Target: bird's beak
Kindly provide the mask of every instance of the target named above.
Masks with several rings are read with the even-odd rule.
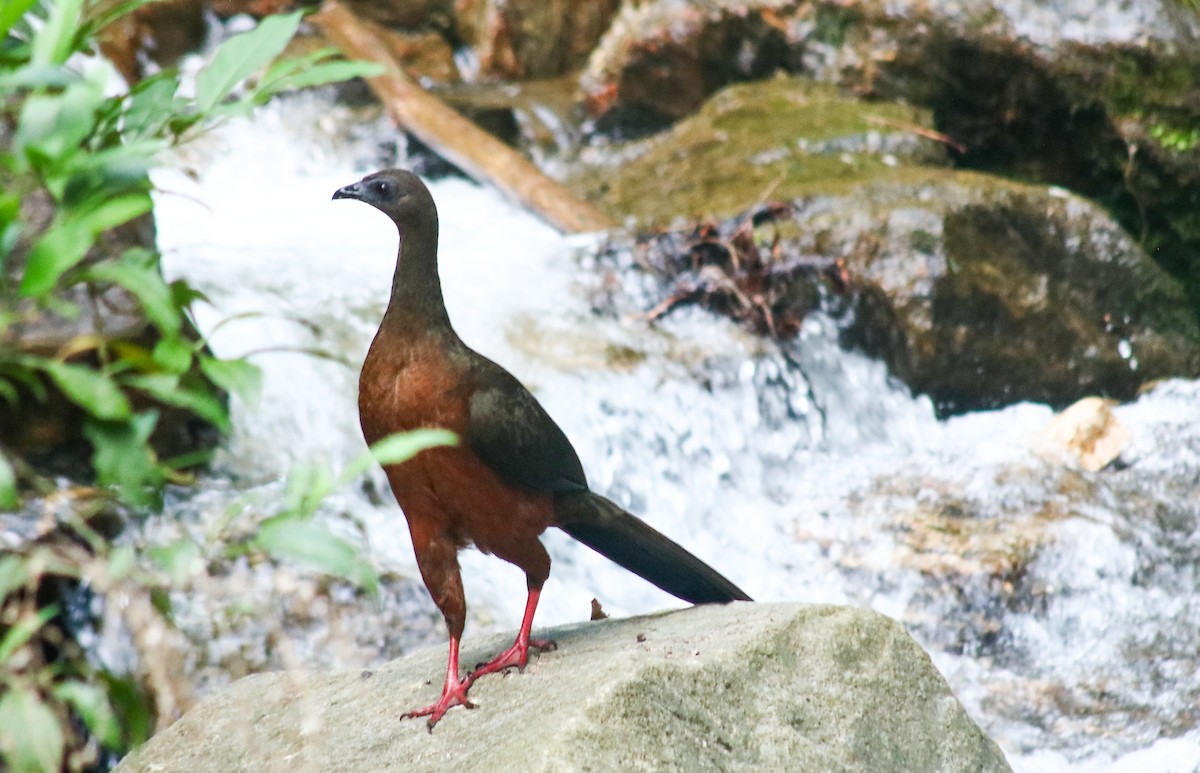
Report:
[[[363,196],[363,188],[360,182],[357,182],[338,189],[333,195],[333,200],[346,198],[362,200]]]

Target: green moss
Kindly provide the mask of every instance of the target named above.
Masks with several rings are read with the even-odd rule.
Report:
[[[738,213],[766,199],[787,199],[816,194],[845,193],[866,182],[908,180],[946,171],[867,151],[865,138],[871,133],[890,135],[930,127],[930,114],[900,103],[868,102],[843,95],[834,87],[802,79],[780,79],[731,86],[714,95],[695,115],[678,123],[670,132],[624,149],[632,159],[618,167],[596,167],[576,174],[573,185],[618,216],[631,216],[644,223],[663,223],[674,217],[717,217]]]
[[[1200,145],[1200,129],[1194,126],[1178,127],[1160,123],[1149,126],[1149,135],[1166,148],[1180,153],[1192,151]]]
[[[1065,73],[1085,77],[1092,75],[1088,82],[1095,83],[1095,74],[1102,74],[1107,82],[1103,89],[1114,113],[1156,113],[1162,110],[1182,110],[1189,115],[1194,111],[1188,107],[1200,83],[1196,60],[1186,58],[1162,59],[1151,62],[1133,54],[1120,55],[1109,51],[1103,61],[1084,60],[1075,62],[1067,61],[1060,66]]]

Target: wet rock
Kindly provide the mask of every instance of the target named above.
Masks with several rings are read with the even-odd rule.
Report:
[[[958,165],[1063,186],[1094,199],[1110,210],[1127,230],[1140,235],[1153,258],[1187,283],[1193,302],[1200,300],[1200,162],[1200,45],[1200,17],[1191,8],[1166,0],[1134,4],[1111,0],[1099,3],[889,2],[872,1],[800,3],[777,0],[722,0],[697,4],[662,0],[625,6],[594,53],[581,80],[587,103],[603,120],[620,124],[620,114],[652,114],[671,120],[694,111],[712,92],[731,81],[758,78],[776,68],[837,84],[874,97],[903,100],[933,111],[935,127],[958,144],[953,158]]]
[[[616,0],[465,0],[456,4],[456,31],[464,43],[473,47],[478,55],[481,74],[488,78],[515,79],[548,78],[579,69],[607,28],[620,3]]]
[[[446,30],[451,26],[456,4],[456,0],[387,0],[383,2],[376,0],[347,0],[347,4],[356,15],[388,27],[413,31],[422,28]]]
[[[1068,758],[1127,754],[1160,738],[1181,736],[1200,726],[1200,606],[1187,597],[1200,572],[1200,434],[1196,433],[1200,382],[1177,380],[1161,383],[1132,403],[1112,407],[1113,418],[1132,431],[1118,462],[1096,471],[1046,458],[1032,447],[1052,414],[1043,406],[1025,405],[949,419],[968,441],[929,455],[919,451],[844,493],[844,510],[834,510],[837,537],[821,546],[858,584],[862,599],[881,604],[931,650],[968,656],[983,675],[959,697],[1007,751],[1058,750]],[[828,535],[800,533],[797,539],[828,539]],[[894,545],[879,545],[879,535],[890,535]]]
[[[765,77],[785,64],[789,42],[776,11],[795,12],[796,3],[773,0],[754,2],[723,0],[695,3],[666,1],[624,5],[590,58],[581,82],[591,113],[623,121],[630,113],[644,120],[675,121],[698,107],[711,93],[731,82]]]
[[[829,222],[826,245],[842,256],[860,292],[854,320],[846,329],[846,342],[883,357],[893,372],[917,391],[931,395],[941,414],[996,407],[1028,399],[1061,407],[1093,392],[1120,400],[1132,399],[1142,384],[1164,377],[1200,375],[1200,334],[1182,288],[1097,206],[1060,191],[1013,185],[992,179],[962,175],[936,183],[876,189],[867,194],[873,211],[857,222],[829,210],[804,224],[807,229]]]
[[[117,68],[127,83],[134,84],[147,75],[146,64],[153,63],[159,68],[175,66],[184,54],[198,50],[209,32],[204,18],[205,0],[160,0],[143,6],[120,17],[100,31],[98,35],[101,51]]]
[[[420,721],[401,722],[399,714],[432,698],[440,683],[445,650],[438,646],[372,672],[321,674],[290,672],[253,676],[212,697],[121,763],[123,773],[163,769],[216,770],[265,766],[284,758],[290,765],[323,770],[383,770],[400,760],[415,768],[450,766],[460,770],[532,769],[549,770],[656,768],[698,770],[738,767],[781,769],[1008,771],[1003,754],[969,719],[923,651],[894,621],[867,610],[819,606],[730,604],[636,618],[583,623],[549,630],[559,650],[538,656],[522,676],[481,680],[472,691],[478,711],[451,710],[431,736]],[[469,644],[464,656],[471,663],[508,643],[505,635]],[[488,755],[478,754],[470,739],[488,738]]]
[[[550,78],[578,70],[606,29],[618,6],[618,0],[406,0],[394,0],[382,3],[366,0],[347,0],[347,6],[361,19],[371,23],[400,59],[437,83],[453,83],[460,75],[467,81],[520,80]],[[440,74],[448,51],[455,70],[454,79]],[[453,62],[453,50],[461,52],[459,64]]]
[[[1058,456],[1066,459],[1090,472],[1101,470],[1116,459],[1131,439],[1130,430],[1115,417],[1110,401],[1089,397],[1076,402],[1056,416],[1039,434],[1035,441],[1035,447],[1051,457]]]
[[[617,148],[618,168],[596,163],[575,178],[575,184],[635,224],[667,223],[672,214],[724,218],[712,226],[712,246],[691,225],[643,240],[636,262],[663,282],[660,298],[645,310],[655,316],[662,303],[696,299],[749,323],[760,332],[790,336],[806,312],[822,301],[844,320],[843,342],[878,357],[914,391],[929,394],[942,415],[1032,400],[1062,407],[1090,393],[1127,401],[1149,380],[1200,374],[1200,330],[1181,285],[1149,259],[1137,242],[1097,206],[1061,189],[1016,184],[997,177],[939,167],[946,142],[924,123],[929,115],[902,105],[855,100],[829,87],[798,79],[779,79],[766,83],[736,85],[716,94],[703,108],[665,134]],[[775,202],[776,215],[762,220],[764,202]]]

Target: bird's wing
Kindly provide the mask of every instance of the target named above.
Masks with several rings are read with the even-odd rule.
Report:
[[[529,391],[502,367],[477,354],[472,360],[473,389],[469,406],[469,424],[466,441],[474,453],[505,482],[528,489],[558,493],[587,491],[587,482],[579,458],[566,436]]]

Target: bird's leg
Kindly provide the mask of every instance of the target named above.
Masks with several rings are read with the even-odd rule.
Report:
[[[438,701],[424,708],[402,714],[401,719],[428,716],[427,726],[430,732],[451,706],[460,705],[470,709],[476,706],[468,700],[467,695],[471,679],[463,680],[459,678],[459,637],[452,636],[449,641],[449,652],[446,679],[441,697]]]
[[[466,606],[457,557],[457,548],[453,540],[435,528],[429,528],[427,522],[410,519],[410,526],[418,567],[434,601],[444,616],[449,636],[449,648],[446,678],[440,699],[430,706],[403,714],[401,719],[428,716],[427,726],[431,733],[434,726],[451,707],[461,705],[467,708],[475,708],[466,696],[471,681],[461,679],[459,672],[459,647],[465,624]]]
[[[466,682],[468,687],[477,679],[482,676],[515,667],[522,672],[525,668],[528,658],[528,651],[530,647],[540,651],[548,651],[556,648],[555,641],[534,639],[530,637],[533,620],[541,590],[540,587],[530,587],[523,619],[514,644],[507,650],[489,662],[477,665],[475,670],[467,677]]]

